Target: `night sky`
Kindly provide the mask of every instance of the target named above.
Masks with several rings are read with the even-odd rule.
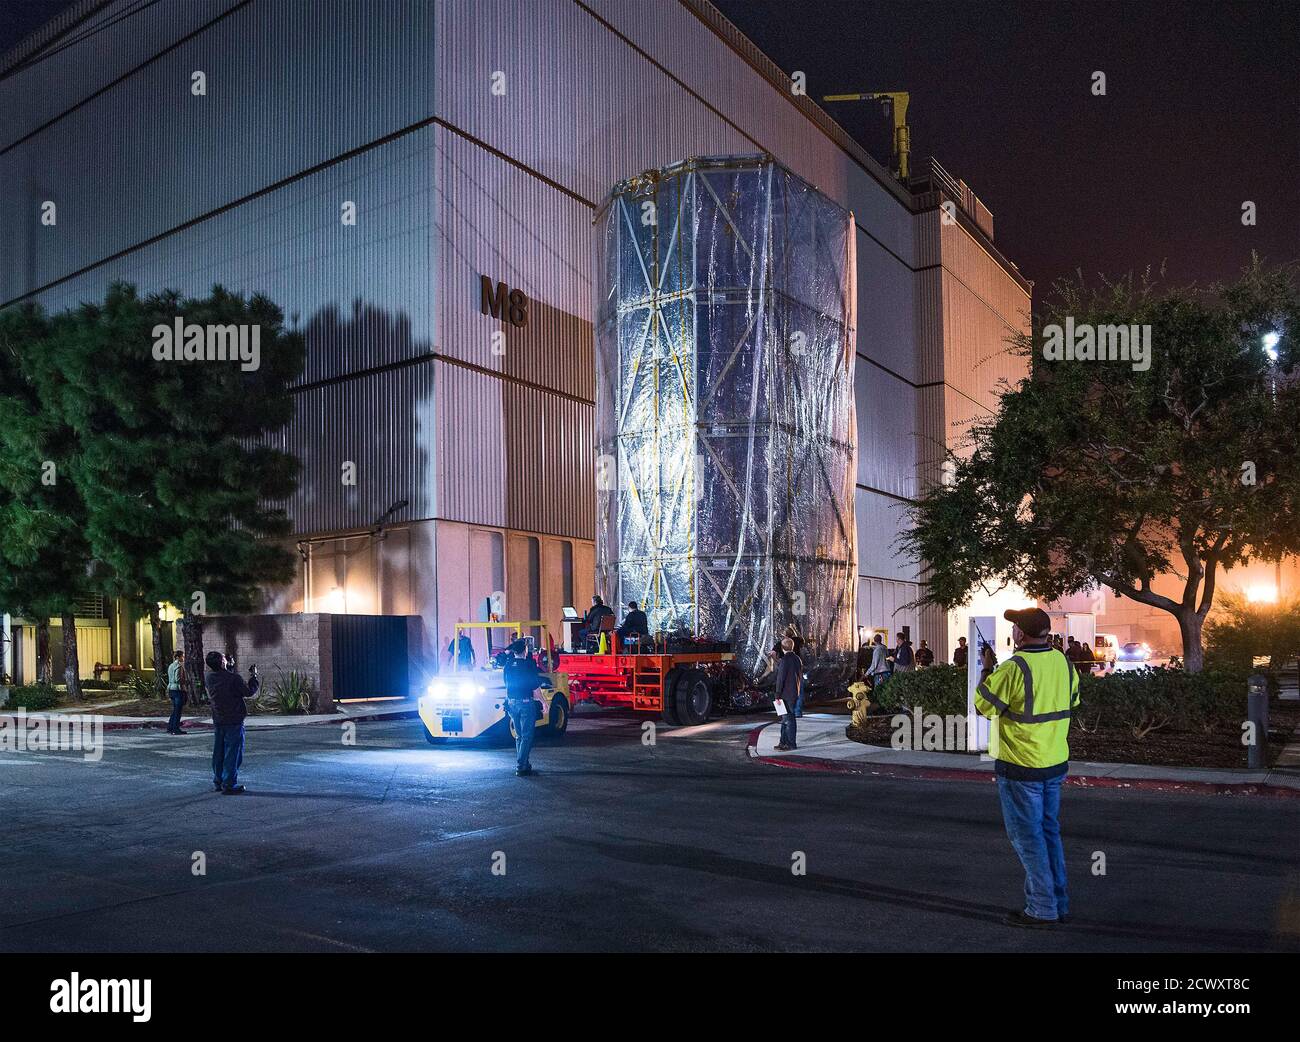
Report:
[[[952,174],[966,180],[994,213],[997,244],[1042,291],[1053,281],[1074,272],[1118,274],[1164,263],[1173,284],[1231,278],[1255,250],[1272,262],[1300,260],[1300,3],[1062,2],[867,2],[863,0],[714,0],[784,71],[804,70],[811,95],[873,89],[908,90],[914,159],[933,154]],[[65,0],[0,0],[0,53],[66,6]],[[890,130],[879,104],[827,107],[846,129],[887,162]],[[1107,96],[1093,97],[1090,80],[1097,69],[1107,74]],[[1242,226],[1241,206],[1247,199],[1257,204],[1257,226]]]
[[[954,176],[964,179],[994,213],[996,243],[1036,285],[1036,298],[1056,279],[1075,272],[1116,274],[1165,264],[1171,283],[1203,283],[1234,276],[1255,250],[1272,262],[1300,260],[1300,3],[1058,2],[850,2],[843,0],[715,0],[716,5],[785,71],[805,70],[811,96],[859,90],[908,90],[914,158],[933,154]],[[877,103],[861,103],[860,112],[838,103],[826,109],[879,158],[889,158],[889,124]],[[1090,78],[1096,69],[1107,73],[1107,96],[1093,97]],[[1243,227],[1240,208],[1246,199],[1257,203],[1258,224]]]

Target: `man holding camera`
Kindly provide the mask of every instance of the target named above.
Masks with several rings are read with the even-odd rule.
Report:
[[[244,793],[246,787],[238,782],[238,770],[242,763],[244,740],[244,721],[248,711],[244,701],[254,696],[261,686],[255,666],[251,667],[247,684],[234,670],[234,661],[216,650],[205,655],[206,670],[204,680],[210,701],[214,732],[214,747],[212,760],[214,789],[228,795]]]

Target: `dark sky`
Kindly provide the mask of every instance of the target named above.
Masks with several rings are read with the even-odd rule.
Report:
[[[852,90],[899,89],[910,91],[913,156],[935,155],[954,175],[966,180],[994,213],[998,246],[1043,290],[1052,280],[1074,272],[1117,274],[1164,262],[1173,283],[1231,278],[1255,249],[1271,261],[1300,260],[1300,4],[1082,0],[887,2],[860,0],[715,0],[719,7],[786,71],[804,70],[812,96]],[[0,0],[0,53],[65,6],[67,0]],[[878,104],[832,107],[833,115],[880,158],[888,160],[889,128]],[[1240,208],[1247,199],[1258,204],[1258,225],[1243,227]],[[1093,97],[1090,77],[1096,69],[1107,73],[1107,96]]]
[[[966,180],[994,213],[997,244],[1036,284],[1036,297],[1055,279],[1074,272],[1117,274],[1167,262],[1168,279],[1177,284],[1232,277],[1257,249],[1268,261],[1300,260],[1300,3],[1070,2],[851,2],[847,0],[714,0],[724,13],[786,71],[805,70],[811,95],[882,89],[909,90],[913,156],[934,155],[952,174]],[[889,131],[879,105],[863,102],[858,113],[838,104],[827,109],[880,159],[888,158]],[[1243,227],[1240,208],[1247,199],[1258,204],[1258,225]],[[1092,72],[1106,72],[1107,96],[1090,94]]]

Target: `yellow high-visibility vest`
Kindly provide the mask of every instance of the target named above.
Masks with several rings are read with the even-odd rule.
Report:
[[[1030,768],[1054,767],[1069,760],[1068,732],[1072,714],[1079,701],[1079,674],[1064,653],[1048,645],[1021,647],[977,688],[974,701],[977,711],[994,722],[990,737],[990,754],[996,759]]]

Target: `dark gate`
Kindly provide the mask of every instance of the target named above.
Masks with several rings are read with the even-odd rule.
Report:
[[[409,663],[407,633],[408,621],[405,616],[332,615],[332,638],[333,688],[335,700],[395,696],[406,697],[409,693]]]

